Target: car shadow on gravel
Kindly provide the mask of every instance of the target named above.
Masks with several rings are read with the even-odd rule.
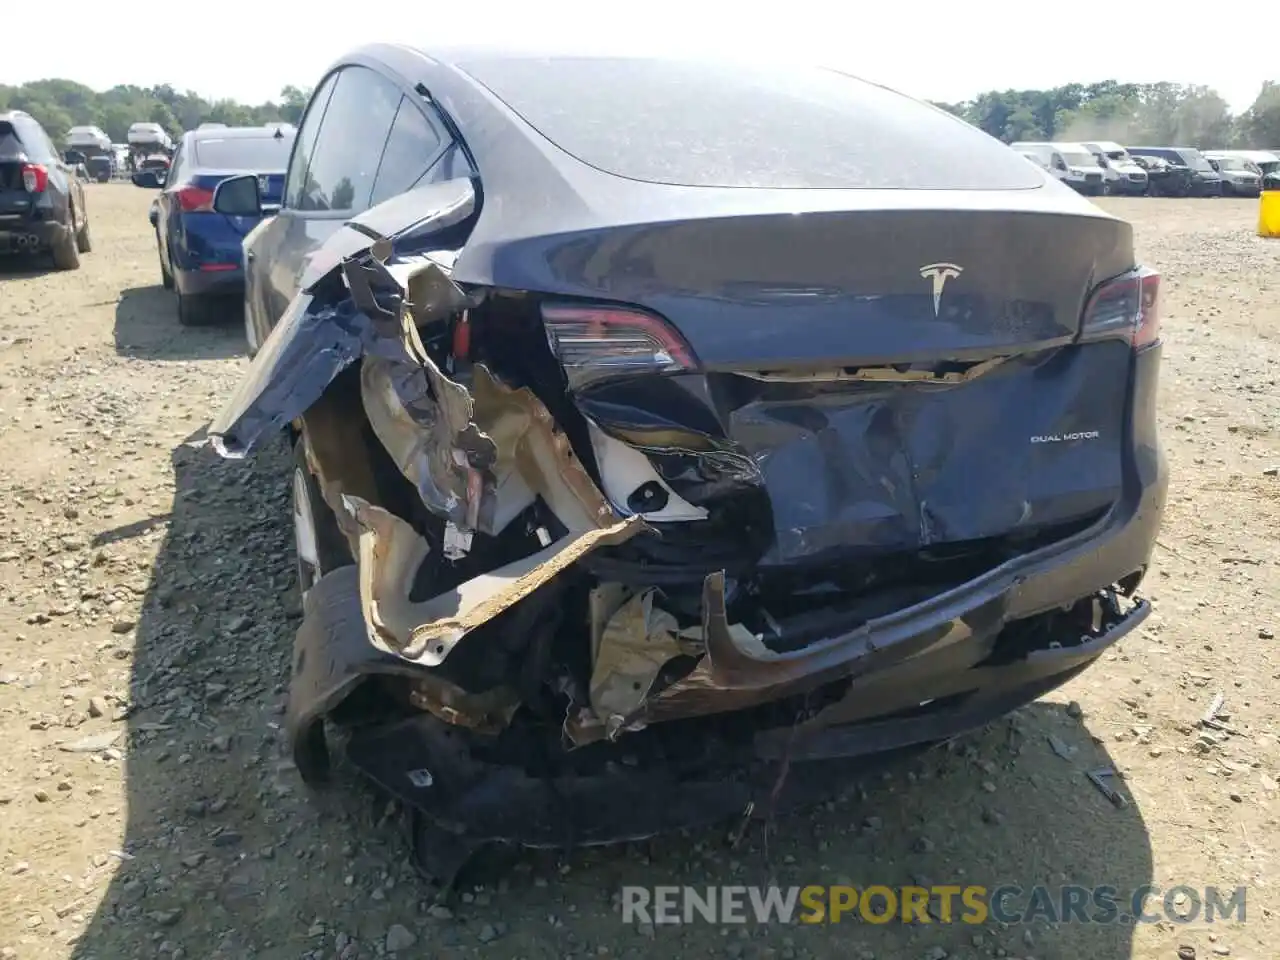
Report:
[[[32,255],[23,253],[0,253],[0,283],[10,280],[32,279],[51,273],[56,272],[47,254]]]
[[[242,300],[233,297],[221,298],[208,304],[207,322],[197,326],[183,326],[178,323],[176,294],[157,285],[124,289],[116,306],[114,328],[115,349],[118,355],[140,359],[161,361],[223,359],[246,355],[243,325]]]
[[[158,549],[140,618],[115,655],[133,658],[125,765],[127,825],[108,890],[72,954],[77,960],[135,957],[285,960],[384,956],[387,940],[418,945],[398,955],[453,957],[485,955],[536,958],[724,955],[734,958],[1101,957],[1129,957],[1133,926],[1119,922],[998,924],[865,922],[729,927],[699,921],[683,926],[624,924],[617,907],[622,885],[921,885],[1050,887],[1055,911],[1063,884],[1114,887],[1125,914],[1132,890],[1151,881],[1152,861],[1147,832],[1137,805],[1113,806],[1084,775],[1109,761],[1089,732],[1111,731],[1056,704],[1041,701],[975,734],[901,763],[815,808],[753,827],[733,846],[726,837],[733,825],[609,848],[521,854],[443,907],[410,867],[400,814],[340,766],[334,787],[319,795],[305,789],[288,759],[281,730],[292,637],[300,615],[288,522],[290,458],[283,442],[240,462],[218,460],[195,433],[172,452],[175,494],[167,529],[146,524],[97,531],[96,545],[109,556],[133,538],[155,538]],[[1027,907],[1026,893],[1007,898],[1010,910]]]

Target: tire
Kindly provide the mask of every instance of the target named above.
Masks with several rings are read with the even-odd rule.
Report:
[[[173,290],[175,285],[173,276],[166,267],[161,252],[159,236],[157,232],[157,254],[160,267],[162,284],[163,288],[167,290]]]
[[[54,244],[51,251],[53,263],[56,269],[60,271],[72,271],[80,268],[80,259],[77,238],[74,228],[68,228]]]
[[[323,576],[341,567],[351,565],[353,561],[347,541],[339,529],[336,517],[323,499],[318,482],[306,462],[304,443],[299,437],[294,443],[294,463],[291,487],[291,496],[298,584],[300,593],[304,600],[311,587]]]
[[[88,253],[92,251],[92,246],[89,223],[86,216],[80,228],[76,234],[76,246],[79,253]]]

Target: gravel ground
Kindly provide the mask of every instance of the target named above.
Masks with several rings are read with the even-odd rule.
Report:
[[[1160,414],[1175,480],[1156,566],[1145,590],[1158,607],[1147,627],[1066,688],[980,733],[892,768],[818,809],[781,818],[731,848],[720,830],[603,850],[522,855],[443,903],[409,868],[399,814],[349,776],[320,797],[304,788],[283,751],[280,727],[290,641],[299,616],[288,521],[287,459],[280,449],[236,465],[192,445],[246,366],[234,306],[224,328],[183,330],[159,278],[146,192],[115,184],[88,187],[95,248],[75,274],[0,265],[0,735],[0,958],[168,958],[569,957],[952,958],[1275,957],[1280,935],[1276,896],[1280,584],[1280,392],[1280,244],[1254,237],[1255,203],[1244,201],[1107,200],[1102,205],[1134,221],[1143,258],[1164,271],[1166,351]],[[1246,922],[1129,924],[740,926],[624,926],[615,905],[621,884],[1099,883],[1249,887]],[[1114,808],[1083,774],[1106,764],[1118,769],[1129,804]],[[1197,726],[1217,692],[1228,733]]]

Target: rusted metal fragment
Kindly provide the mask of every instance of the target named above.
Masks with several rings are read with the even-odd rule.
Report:
[[[429,550],[428,544],[409,524],[384,509],[354,497],[346,497],[345,504],[361,528],[359,554],[361,598],[372,643],[379,648],[427,666],[439,666],[463,636],[530,594],[599,546],[621,544],[645,526],[640,518],[627,518],[602,527],[572,532],[540,551],[475,578],[429,600],[414,603],[409,598],[413,578]]]
[[[510,688],[503,686],[479,693],[468,693],[455,685],[436,677],[424,677],[416,682],[409,699],[413,705],[426,710],[446,723],[484,733],[494,734],[505,728],[520,705],[518,694]]]

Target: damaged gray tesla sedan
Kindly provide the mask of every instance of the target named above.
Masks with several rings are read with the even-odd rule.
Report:
[[[247,321],[254,363],[209,432],[222,456],[241,457],[266,436],[286,430],[296,448],[295,515],[305,614],[296,638],[287,727],[302,775],[315,783],[328,773],[326,726],[340,725],[353,764],[418,812],[425,859],[438,865],[484,841],[545,845],[610,842],[771,808],[782,794],[804,799],[875,756],[937,742],[1002,715],[1078,674],[1150,613],[1135,593],[1149,565],[1168,485],[1156,431],[1159,276],[1136,263],[1131,230],[983,133],[932,107],[836,72],[811,68],[374,45],[342,59],[319,84],[299,128],[280,211],[245,238]],[[258,212],[257,180],[239,176],[219,186],[214,208],[230,215]]]

